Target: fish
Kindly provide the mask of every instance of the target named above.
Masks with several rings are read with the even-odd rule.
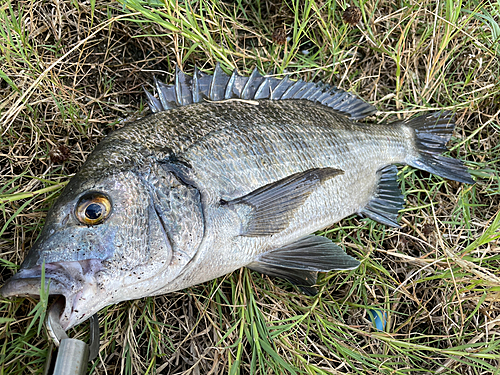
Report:
[[[449,112],[438,111],[383,125],[371,125],[358,121],[376,113],[376,108],[351,93],[327,84],[264,76],[255,69],[248,78],[235,71],[229,76],[217,65],[212,76],[196,69],[191,77],[176,68],[174,84],[168,85],[154,79],[158,98],[146,91],[151,113],[111,133],[98,144],[49,210],[42,232],[17,271],[0,289],[1,296],[38,296],[43,287],[51,295],[65,297],[59,324],[66,330],[84,321],[105,307],[122,301],[170,293],[217,278],[243,267],[271,276],[284,278],[297,285],[307,294],[314,294],[318,272],[355,269],[361,263],[329,239],[312,234],[356,213],[388,226],[398,227],[398,215],[405,202],[397,181],[398,165],[409,165],[448,179],[468,184],[475,183],[462,161],[442,155],[454,129],[454,115]]]

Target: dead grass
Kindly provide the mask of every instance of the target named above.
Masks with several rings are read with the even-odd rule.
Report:
[[[286,282],[264,278],[245,269],[179,293],[113,305],[101,312],[101,353],[92,366],[92,374],[138,373],[187,374],[251,373],[472,374],[500,374],[500,257],[499,232],[500,98],[499,29],[500,5],[490,2],[418,1],[359,3],[364,18],[355,28],[341,22],[343,4],[332,1],[288,1],[186,2],[147,3],[127,0],[115,2],[61,2],[0,1],[0,208],[0,284],[13,274],[40,231],[48,207],[91,150],[107,133],[142,114],[144,98],[141,85],[150,86],[155,75],[170,82],[175,63],[190,73],[195,65],[211,70],[216,62],[247,73],[255,66],[265,72],[334,83],[375,104],[382,111],[375,121],[387,121],[436,108],[456,110],[458,127],[451,145],[451,154],[464,160],[478,182],[472,187],[448,181],[405,167],[400,174],[402,189],[408,199],[399,231],[358,218],[349,218],[323,232],[362,260],[362,266],[354,272],[325,274],[321,282],[322,293],[313,298],[301,295]],[[29,326],[36,301],[20,299],[0,300],[0,374],[41,373],[49,341]],[[377,308],[387,313],[388,323],[383,333],[374,329],[368,311]],[[290,38],[284,45],[273,42],[272,34],[281,27]],[[70,336],[86,339],[86,323],[71,331]],[[54,158],[54,152],[69,149],[69,155]]]

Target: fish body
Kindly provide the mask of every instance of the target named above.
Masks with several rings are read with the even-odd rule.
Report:
[[[39,294],[42,266],[49,281],[50,294],[63,294],[67,301],[60,323],[66,330],[83,321],[102,308],[116,302],[171,292],[213,279],[245,266],[269,275],[283,277],[303,287],[304,291],[312,293],[318,271],[354,269],[360,264],[328,239],[310,235],[356,212],[388,225],[397,226],[397,215],[404,202],[396,180],[396,164],[408,164],[457,181],[474,183],[460,161],[441,156],[454,128],[450,113],[435,113],[392,124],[372,126],[354,121],[374,112],[374,108],[346,92],[323,85],[263,77],[255,71],[250,77],[226,76],[218,66],[212,77],[196,71],[192,78],[178,71],[174,87],[157,83],[160,100],[148,94],[150,106],[154,113],[111,133],[98,145],[49,211],[42,234],[28,254],[19,271],[0,291],[4,296]]]
[[[182,107],[157,114],[164,115],[173,113],[180,118],[192,119],[192,126],[209,121],[219,124],[218,128],[179,153],[189,166],[184,179],[194,181],[203,199],[205,230],[215,235],[206,236],[200,245],[199,259],[189,266],[197,270],[203,264],[204,273],[189,272],[176,285],[170,284],[163,292],[181,289],[187,284],[191,285],[210,280],[251,263],[258,255],[291,243],[363,209],[373,196],[378,181],[377,170],[394,163],[404,163],[411,145],[403,127],[381,126],[377,128],[352,123],[345,116],[311,102],[290,100],[286,101],[262,101],[254,105],[236,101]],[[251,193],[261,187],[283,179],[291,175],[316,168],[329,168],[341,169],[343,173],[319,185],[297,209],[287,226],[278,235],[240,236],[245,214],[238,215],[220,204],[220,200],[228,202]],[[152,128],[146,122],[143,129]],[[157,120],[149,117],[144,121]]]

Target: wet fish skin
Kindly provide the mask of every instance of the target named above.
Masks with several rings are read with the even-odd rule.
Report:
[[[396,225],[397,213],[404,201],[397,185],[395,164],[409,164],[449,178],[468,183],[474,182],[459,161],[439,156],[453,129],[452,115],[435,113],[411,120],[387,125],[369,126],[351,121],[374,111],[371,107],[342,91],[312,84],[273,80],[254,74],[249,78],[223,76],[218,67],[213,78],[197,74],[191,79],[177,71],[174,90],[157,83],[161,101],[149,100],[154,113],[107,136],[96,148],[50,210],[40,237],[28,254],[19,271],[0,291],[2,295],[36,294],[43,263],[52,294],[63,294],[67,302],[60,322],[66,330],[83,321],[105,306],[121,301],[166,293],[213,279],[244,266],[272,275],[282,276],[310,288],[318,271],[355,268],[359,263],[330,241],[309,235],[355,213],[362,214],[389,225]],[[94,193],[104,194],[111,201],[112,211],[101,224],[83,225],[74,212],[83,198]],[[221,101],[204,101],[202,95]]]

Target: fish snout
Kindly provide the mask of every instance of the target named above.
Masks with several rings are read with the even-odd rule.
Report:
[[[53,296],[63,296],[65,301],[60,317],[60,324],[66,330],[83,321],[90,317],[93,313],[86,313],[86,302],[91,302],[92,293],[97,285],[96,278],[96,274],[101,268],[101,261],[97,260],[85,260],[81,261],[75,261],[52,263],[44,264],[44,277],[45,281],[43,287],[48,295]],[[4,297],[27,296],[32,296],[37,297],[41,295],[42,287],[42,266],[39,265],[34,267],[25,269],[21,268],[18,273],[9,279],[0,289],[0,295]]]

